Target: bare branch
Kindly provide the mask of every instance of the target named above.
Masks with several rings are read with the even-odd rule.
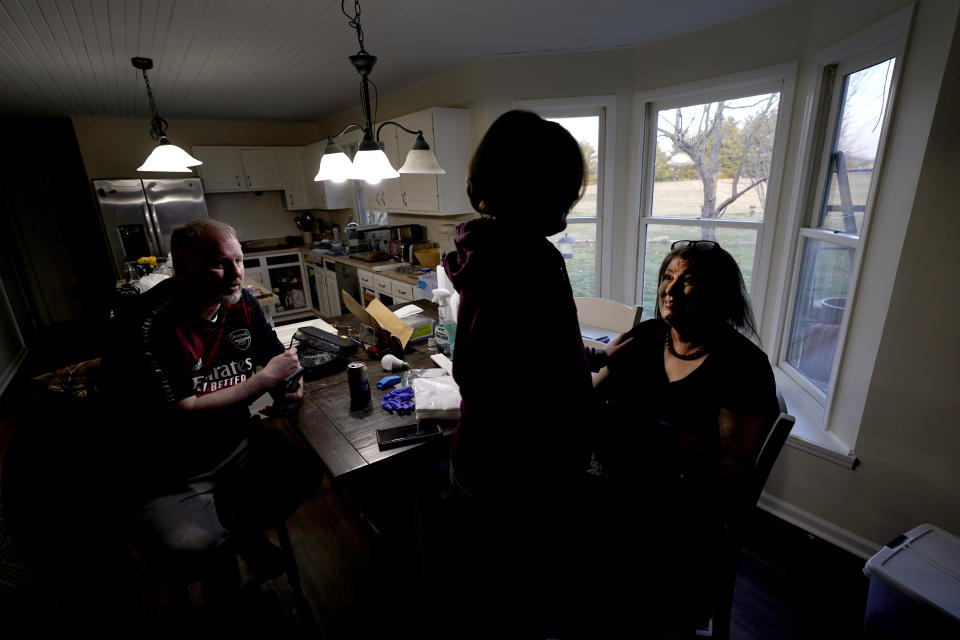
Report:
[[[762,177],[745,189],[733,195],[722,202],[716,209],[717,213],[717,217],[720,217],[726,208],[744,194],[765,181],[766,183],[767,177]]]

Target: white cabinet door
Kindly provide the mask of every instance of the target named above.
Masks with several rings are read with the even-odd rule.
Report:
[[[405,207],[402,199],[401,178],[393,178],[381,181],[380,186],[383,193],[384,207],[389,211],[403,211]],[[398,128],[390,125],[381,130],[381,141],[384,146],[384,151],[394,169],[398,169],[402,164],[405,154],[401,157],[397,134]]]
[[[365,203],[367,210],[382,210],[386,208],[386,203],[384,193],[384,188],[386,181],[382,181],[376,184],[370,184],[364,181],[363,186]]]
[[[276,190],[282,188],[279,169],[274,148],[240,148],[241,161],[244,171],[245,184],[249,190]]]
[[[301,147],[276,148],[275,152],[281,181],[284,192],[285,207],[289,210],[301,210],[311,208],[304,175],[303,161],[301,155]]]
[[[438,176],[429,174],[402,174],[400,180],[401,197],[405,211],[417,211],[440,212],[438,181]],[[427,111],[407,117],[400,121],[407,128],[415,131],[422,130],[425,141],[434,152],[436,148],[432,113]],[[399,129],[397,135],[399,151],[401,155],[401,162],[405,161],[406,154],[416,141],[416,136]]]
[[[330,311],[331,317],[340,315],[341,306],[340,302],[341,298],[335,271],[325,269],[324,274],[326,281],[327,305]]]
[[[322,269],[321,266],[307,265],[307,270],[312,282],[314,309],[322,317],[328,317],[330,315]]]
[[[238,147],[207,147],[197,146],[193,148],[193,155],[204,163],[197,167],[205,192],[228,192],[245,191],[246,187],[243,178],[244,174]]]

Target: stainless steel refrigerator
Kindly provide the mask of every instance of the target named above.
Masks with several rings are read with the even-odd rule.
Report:
[[[170,250],[169,243],[172,229],[192,219],[208,217],[202,186],[199,177],[167,179],[134,179],[94,180],[93,185],[105,231],[108,238],[113,262],[118,278],[123,278],[126,273],[126,264],[145,256],[166,257]]]

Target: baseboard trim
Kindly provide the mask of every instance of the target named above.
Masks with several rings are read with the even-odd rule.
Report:
[[[866,539],[767,493],[762,493],[758,503],[758,507],[865,560],[873,556],[883,546]]]

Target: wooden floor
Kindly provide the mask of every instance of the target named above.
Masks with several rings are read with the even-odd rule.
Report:
[[[7,637],[17,624],[30,630],[78,633],[85,629],[101,635],[116,633],[136,638],[157,630],[189,636],[184,628],[206,633],[232,630],[248,637],[261,634],[278,637],[322,639],[412,637],[418,632],[418,623],[430,616],[430,603],[412,587],[409,572],[392,561],[373,526],[360,514],[348,496],[326,483],[287,523],[302,576],[302,587],[307,605],[300,603],[284,577],[268,582],[243,598],[237,606],[215,616],[200,608],[182,607],[162,598],[150,602],[159,606],[155,616],[143,620],[140,593],[130,581],[103,588],[103,581],[75,575],[68,580],[50,579],[57,569],[34,572],[19,551],[0,518],[0,636]],[[742,557],[734,601],[732,638],[764,640],[859,637],[868,583],[862,572],[864,561],[759,510]],[[0,456],[4,453],[16,428],[32,428],[14,392],[0,398]],[[82,522],[63,522],[61,534],[68,541],[73,532],[96,524]]]

